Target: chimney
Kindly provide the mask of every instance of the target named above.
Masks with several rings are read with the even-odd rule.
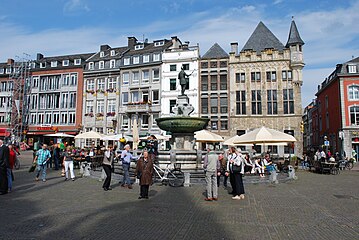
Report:
[[[236,42],[232,42],[231,45],[231,53],[235,53],[233,54],[238,55],[238,43]]]
[[[182,49],[188,49],[189,43],[189,41],[185,41],[182,45]]]
[[[39,53],[37,53],[37,59],[36,57],[37,61],[38,61],[42,59],[43,59],[44,55],[43,57],[43,54]]]
[[[14,59],[8,59],[7,62],[8,65],[10,65],[14,64]]]
[[[137,41],[138,40],[134,37],[128,37],[128,47],[130,48],[134,48],[135,44],[136,46]]]
[[[101,45],[100,47],[100,51],[105,51],[111,48],[109,45]]]

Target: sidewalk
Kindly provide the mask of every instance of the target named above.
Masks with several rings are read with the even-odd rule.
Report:
[[[359,239],[359,190],[357,186],[359,171],[344,171],[337,175],[323,175],[302,171],[298,171],[298,180],[275,185],[269,184],[245,184],[246,196],[245,200],[232,200],[226,189],[219,188],[219,202],[204,202],[205,185],[195,184],[187,188],[176,188],[154,185],[150,187],[150,200],[138,200],[139,187],[135,185],[133,190],[123,189],[115,181],[112,191],[103,191],[101,187],[102,183],[93,178],[79,178],[75,181],[64,181],[59,171],[48,171],[48,182],[35,182],[33,173],[27,172],[31,159],[26,159],[27,154],[22,154],[22,169],[14,171],[15,179],[13,192],[0,197],[1,210],[0,227],[0,239],[197,239],[352,239]]]

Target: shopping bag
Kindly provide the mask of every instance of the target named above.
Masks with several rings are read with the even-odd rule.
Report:
[[[33,163],[29,170],[29,172],[34,172],[36,167],[36,163]]]

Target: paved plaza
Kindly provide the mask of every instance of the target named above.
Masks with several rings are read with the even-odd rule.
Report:
[[[48,170],[48,182],[35,182],[33,173],[27,171],[31,161],[31,152],[21,155],[22,169],[14,171],[15,177],[13,192],[0,197],[1,214],[0,223],[0,239],[352,239],[359,239],[359,202],[358,171],[344,171],[337,175],[324,175],[301,171],[297,172],[298,180],[273,185],[266,183],[245,184],[246,200],[232,200],[226,189],[220,188],[218,202],[204,202],[205,185],[196,183],[190,187],[173,188],[156,184],[150,187],[150,200],[138,200],[139,188],[136,184],[132,190],[121,188],[116,180],[113,184],[113,190],[105,192],[101,189],[102,183],[95,178],[79,178],[75,181],[64,181],[59,171]]]

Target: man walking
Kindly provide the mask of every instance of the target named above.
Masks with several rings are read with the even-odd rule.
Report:
[[[126,144],[128,145],[125,145],[124,149],[121,154],[121,158],[123,170],[123,181],[121,185],[121,187],[127,187],[130,189],[132,189],[131,180],[130,182],[129,172],[131,160],[136,159],[138,158],[134,157],[133,156],[130,152],[130,145]]]
[[[205,198],[205,201],[210,201],[214,200],[217,201],[218,197],[217,175],[217,173],[220,169],[219,159],[217,154],[214,152],[214,148],[213,144],[208,146],[209,151],[205,157],[204,162],[204,168],[206,177],[207,189],[207,198]]]
[[[37,161],[36,177],[35,180],[38,181],[39,179],[40,172],[42,171],[42,181],[45,182],[46,182],[46,176],[47,162],[51,157],[50,151],[47,149],[47,145],[43,143],[42,148],[43,149],[38,150],[35,157],[33,162],[35,163]]]
[[[0,195],[6,194],[8,191],[8,184],[7,173],[7,169],[9,166],[9,151],[8,147],[3,144],[3,140],[0,140]]]

